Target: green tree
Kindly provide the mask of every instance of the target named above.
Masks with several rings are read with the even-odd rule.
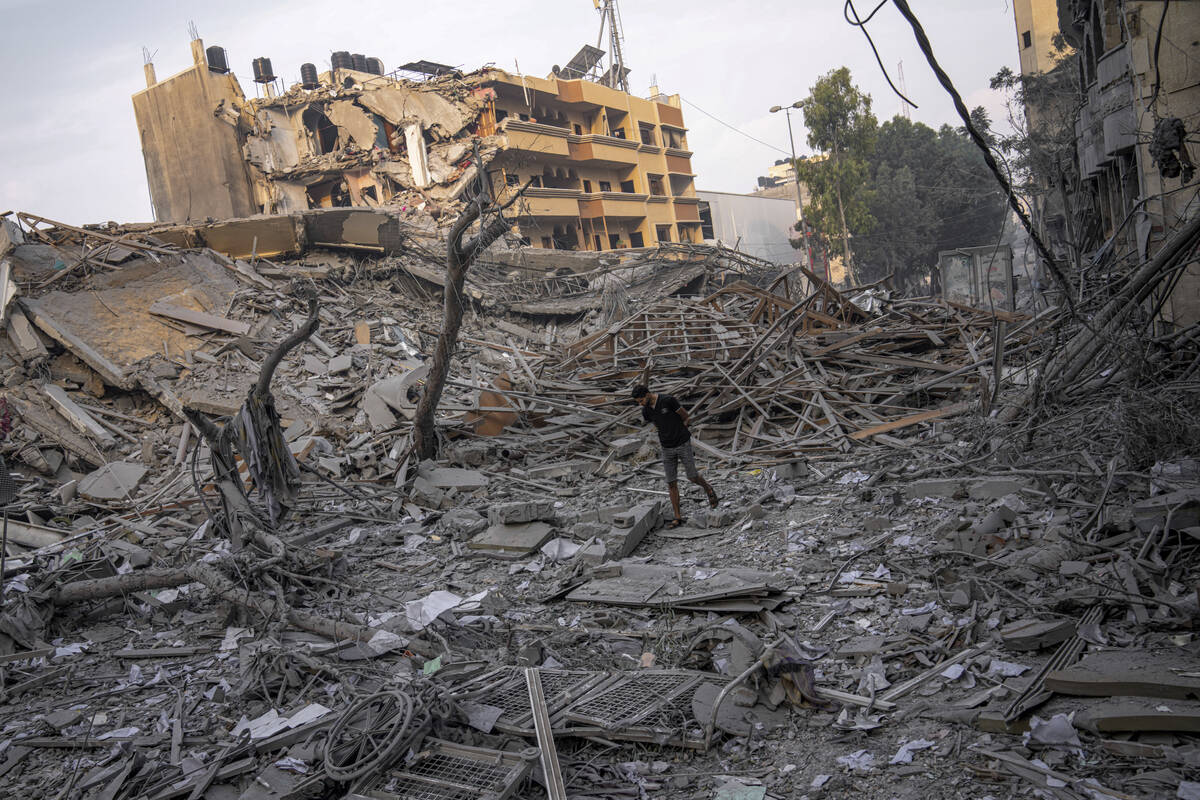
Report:
[[[915,288],[921,285],[927,273],[931,245],[937,236],[939,222],[929,202],[928,193],[917,189],[912,170],[906,165],[896,168],[886,163],[877,164],[871,184],[870,212],[876,221],[876,233],[856,238],[855,243],[860,280],[866,282],[878,280],[893,272],[898,286]]]
[[[964,133],[945,125],[937,131],[923,124],[898,116],[880,125],[873,154],[870,160],[870,213],[878,221],[873,233],[855,239],[855,252],[865,277],[873,279],[894,271],[900,284],[914,289],[923,282],[936,262],[938,250],[995,243],[1005,211],[1004,198],[976,148]],[[975,110],[974,119],[984,120],[983,110]]]
[[[877,121],[871,111],[871,98],[852,84],[849,68],[841,67],[819,78],[802,104],[809,145],[823,156],[801,160],[796,164],[798,177],[807,184],[813,199],[804,212],[811,225],[825,239],[840,239],[847,269],[857,282],[850,242],[852,230],[860,235],[869,232],[874,222],[869,209],[869,159],[874,149]]]

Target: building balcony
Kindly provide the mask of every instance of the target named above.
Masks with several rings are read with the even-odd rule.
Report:
[[[524,196],[513,205],[514,213],[519,217],[538,217],[577,218],[580,213],[579,199],[582,194],[579,189],[566,189],[535,187],[530,187],[525,190]],[[516,187],[509,186],[501,193],[499,200],[506,203],[516,191]]]
[[[661,124],[679,128],[683,128],[683,119],[681,110],[673,106],[661,103],[657,103],[658,116]]]
[[[638,164],[638,154],[639,142],[596,134],[587,134],[580,136],[572,134],[566,138],[570,152],[570,157],[574,160],[591,162],[600,165],[622,167]]]
[[[699,198],[693,197],[675,197],[673,203],[675,217],[678,222],[700,222],[699,209]]]
[[[582,196],[578,203],[579,215],[587,218],[606,217],[612,219],[625,219],[632,220],[646,218],[646,204],[650,195],[613,192],[599,192]]]
[[[500,130],[505,136],[505,150],[518,151],[545,156],[554,156],[566,158],[570,156],[570,150],[568,142],[569,131],[564,128],[509,118],[502,121]]]
[[[693,174],[690,162],[691,152],[674,150],[667,148],[665,157],[668,173],[682,175],[692,176]]]
[[[557,80],[558,99],[563,102],[575,104],[583,104],[595,107],[605,106],[621,109],[625,109],[627,102],[626,95],[621,91],[582,79],[562,80]]]

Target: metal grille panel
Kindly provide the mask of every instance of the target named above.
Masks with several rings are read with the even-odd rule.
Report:
[[[690,674],[641,672],[629,676],[616,685],[603,689],[573,705],[568,711],[568,717],[608,725],[612,725],[650,715],[691,683],[697,682],[696,676]]]
[[[470,784],[482,791],[496,791],[504,788],[512,769],[512,765],[494,764],[477,759],[463,757],[442,753],[435,753],[411,765],[407,770],[410,775],[448,780],[461,784]]]

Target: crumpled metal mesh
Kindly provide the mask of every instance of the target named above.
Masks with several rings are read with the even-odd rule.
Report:
[[[262,496],[272,526],[277,525],[287,511],[296,505],[301,479],[299,468],[282,434],[280,419],[272,398],[260,399],[251,394],[231,423],[237,448],[246,463],[250,477]]]

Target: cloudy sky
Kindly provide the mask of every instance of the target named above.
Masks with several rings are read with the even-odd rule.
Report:
[[[158,77],[164,78],[190,65],[188,22],[194,22],[206,44],[223,45],[246,93],[253,93],[249,65],[256,56],[270,56],[276,73],[290,83],[298,81],[300,63],[310,61],[327,70],[332,50],[348,50],[382,58],[386,69],[421,58],[471,69],[488,64],[538,75],[568,61],[583,43],[596,43],[600,19],[589,0],[539,0],[347,3],[294,0],[283,2],[140,0],[57,2],[53,0],[0,0],[0,70],[7,86],[0,132],[0,211],[22,210],[70,223],[150,220],[151,210],[130,95],[144,87],[142,48],[152,53]],[[881,121],[899,112],[901,103],[889,90],[862,32],[843,21],[843,0],[754,0],[750,2],[625,0],[621,7],[632,90],[643,97],[655,78],[664,93],[681,93],[699,189],[748,193],[770,164],[787,154],[787,128],[782,114],[768,114],[768,108],[804,98],[817,76],[843,65],[872,97]],[[936,53],[970,106],[985,105],[996,119],[1003,116],[1003,101],[988,89],[988,78],[1004,65],[1017,66],[1017,45],[1011,0],[909,0],[927,30]],[[918,106],[911,116],[933,126],[957,121],[951,104],[915,45],[911,29],[889,3],[868,27],[894,80],[901,61],[909,95]],[[793,114],[798,152],[809,152],[801,119]],[[856,1],[862,16],[875,6],[873,0]]]

